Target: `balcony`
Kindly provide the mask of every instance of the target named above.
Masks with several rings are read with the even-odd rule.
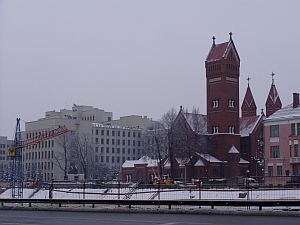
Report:
[[[291,157],[290,159],[290,163],[293,164],[300,164],[300,157]]]

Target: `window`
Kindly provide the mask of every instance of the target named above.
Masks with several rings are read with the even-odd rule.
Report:
[[[100,156],[100,161],[103,162],[103,156]]]
[[[117,153],[120,154],[120,148],[117,148]]]
[[[273,176],[273,166],[268,166],[268,176]]]
[[[229,99],[228,102],[228,107],[230,108],[234,108],[235,106],[235,100],[231,99]]]
[[[128,147],[128,154],[130,154],[130,149]]]
[[[213,125],[212,130],[213,135],[215,133],[219,133],[219,126],[214,126]]]
[[[132,136],[131,135],[130,131],[128,131],[128,137]]]
[[[297,135],[300,135],[300,123],[297,123]]]
[[[235,133],[235,126],[228,126],[228,133],[232,133],[231,134]]]
[[[120,158],[121,157],[117,156],[117,163],[120,163]]]
[[[279,125],[271,125],[270,128],[270,137],[279,137]]]
[[[101,133],[102,137],[104,134],[104,130],[102,128]]]
[[[125,140],[122,140],[122,144],[125,145]]]
[[[125,137],[125,131],[123,131],[123,137]]]
[[[130,140],[128,140],[128,146],[130,146]]]
[[[112,156],[112,163],[114,163],[115,159],[114,161],[114,156]]]
[[[122,148],[122,153],[125,154],[125,148]]]
[[[95,147],[95,152],[98,153],[98,147]]]
[[[292,158],[292,145],[289,145],[290,158],[291,156]]]
[[[105,152],[104,151],[104,147],[101,147],[101,153]]]
[[[141,137],[141,133],[139,131],[138,136],[139,139]]]
[[[109,136],[109,130],[107,130],[106,133],[107,136]]]
[[[115,136],[115,131],[113,129],[112,134],[112,136]]]
[[[212,107],[214,108],[218,108],[219,106],[219,99],[215,99],[213,100],[212,101]]]
[[[135,140],[133,140],[133,146],[135,146]]]
[[[297,124],[293,123],[291,125],[291,135],[295,136],[296,134],[296,125]]]
[[[101,144],[104,144],[104,140],[105,139],[101,138]]]
[[[118,137],[120,137],[120,131],[117,132]]]
[[[106,139],[106,144],[109,145],[109,139]]]
[[[97,144],[99,143],[99,139],[97,137],[95,140],[96,145]]]
[[[109,156],[106,156],[106,162],[109,163]]]
[[[279,165],[277,167],[277,176],[282,176],[282,167],[283,166]]]
[[[298,157],[299,156],[298,151],[298,144],[294,144],[294,157]]]
[[[109,153],[109,148],[107,146],[106,151],[106,153]]]
[[[112,154],[114,154],[114,148],[112,148]]]
[[[115,145],[115,141],[116,140],[112,139],[112,145]]]
[[[99,131],[100,130],[96,129],[96,135],[99,135]]]
[[[279,146],[271,146],[270,149],[270,157],[273,158],[280,158],[280,155]]]
[[[136,137],[136,133],[134,131],[133,133],[133,137]]]
[[[117,145],[120,145],[120,139],[117,140]]]

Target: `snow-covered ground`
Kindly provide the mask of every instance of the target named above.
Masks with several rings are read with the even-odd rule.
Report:
[[[65,189],[54,189],[53,194],[54,199],[119,199],[124,199],[141,200],[157,199],[166,200],[191,199],[196,199],[221,200],[248,199],[246,198],[253,199],[268,200],[277,199],[300,199],[300,189],[290,189],[274,190],[270,189],[264,190],[249,190],[249,196],[247,196],[247,190],[225,189],[195,190],[169,189],[161,189],[158,193],[158,189],[139,189],[130,194],[130,188],[123,188],[119,190],[117,188],[107,189],[93,189],[87,188],[83,194],[83,189],[76,188],[70,189],[63,188]],[[34,189],[24,188],[23,194],[23,198],[46,199],[49,197],[49,191],[46,189],[41,189],[38,191]],[[0,198],[11,198],[11,190],[8,189],[0,195]]]

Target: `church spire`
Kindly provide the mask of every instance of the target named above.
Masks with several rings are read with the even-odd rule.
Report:
[[[242,105],[241,110],[242,108],[242,117],[256,116],[256,114],[257,108],[251,91],[249,83],[250,79],[249,77],[247,78],[248,84],[248,85],[244,99]]]
[[[272,75],[272,82],[270,90],[265,104],[266,108],[266,116],[268,117],[278,110],[281,109],[282,105],[280,98],[274,83],[274,77],[275,75],[272,71],[271,77]]]

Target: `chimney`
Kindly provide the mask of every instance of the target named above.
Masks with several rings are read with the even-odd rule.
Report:
[[[299,106],[299,93],[293,93],[293,108],[295,108]]]

